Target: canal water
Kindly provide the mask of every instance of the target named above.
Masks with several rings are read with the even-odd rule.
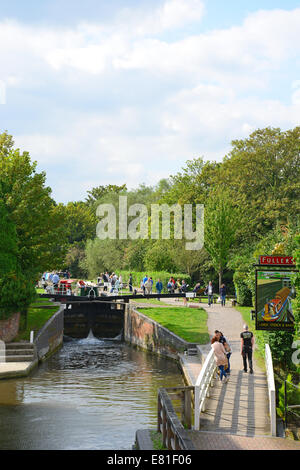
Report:
[[[182,374],[175,362],[139,351],[117,340],[99,340],[90,335],[87,339],[65,342],[63,348],[33,372],[29,377],[0,381],[0,450],[31,450],[95,450],[99,449],[114,450],[130,450],[134,443],[136,429],[156,428],[157,420],[157,390],[161,387],[183,386]]]

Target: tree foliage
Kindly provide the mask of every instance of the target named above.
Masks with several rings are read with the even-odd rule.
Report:
[[[238,216],[238,212],[231,199],[225,192],[215,191],[210,193],[210,195],[205,206],[205,247],[211,257],[213,265],[219,276],[219,286],[221,286],[223,272],[229,260],[230,251],[235,241]]]
[[[35,278],[40,271],[59,265],[64,257],[64,236],[61,224],[62,220],[54,210],[55,203],[51,196],[51,189],[45,185],[46,177],[45,172],[37,173],[36,168],[36,162],[31,162],[28,151],[21,153],[19,149],[13,149],[14,143],[11,136],[4,132],[0,137],[0,199],[5,205],[10,221],[15,225],[17,237],[18,258],[22,272],[31,278]]]

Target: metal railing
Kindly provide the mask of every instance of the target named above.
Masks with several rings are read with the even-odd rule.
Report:
[[[271,350],[269,344],[265,344],[265,360],[267,376],[268,387],[269,405],[269,410],[271,425],[270,431],[272,436],[276,437],[276,393],[274,375],[273,364]]]
[[[192,390],[193,391],[195,387],[177,387],[175,388],[161,388],[158,392],[158,412],[157,431],[162,433],[162,441],[163,447],[169,450],[194,450],[195,448],[186,431],[185,428],[191,429]],[[174,400],[181,400],[181,422],[179,419],[174,409],[171,398]]]
[[[201,412],[205,411],[205,402],[207,397],[209,397],[209,388],[213,386],[213,382],[216,375],[216,369],[217,369],[214,357],[214,352],[212,349],[207,356],[201,370],[195,385],[195,396],[194,419],[194,429],[199,431],[200,427],[200,418]]]

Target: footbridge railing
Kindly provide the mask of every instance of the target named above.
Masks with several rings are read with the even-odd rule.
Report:
[[[194,419],[194,429],[199,431],[200,427],[200,418],[201,412],[205,411],[205,402],[209,395],[209,390],[213,385],[216,374],[216,365],[214,357],[214,352],[212,349],[207,356],[201,370],[195,385],[195,396]]]
[[[162,442],[165,449],[172,450],[195,450],[195,448],[185,429],[191,429],[191,416],[192,392],[194,391],[194,387],[177,387],[175,388],[161,388],[158,392],[158,418],[157,431],[162,434]],[[179,419],[172,404],[172,400],[177,400],[181,401],[181,422]]]
[[[210,389],[214,384],[214,380],[216,377],[216,366],[213,349],[211,350],[207,356],[201,370],[195,385],[195,396],[194,419],[194,430],[200,430],[200,420],[201,412],[205,412],[205,404],[207,397],[209,399]],[[276,435],[276,393],[274,375],[271,350],[267,343],[265,346],[265,359],[268,389],[269,406],[270,426],[270,434],[275,437]]]
[[[272,356],[269,344],[265,344],[265,359],[267,378],[268,385],[269,407],[270,420],[271,424],[271,429],[270,431],[272,436],[276,437],[276,393],[274,376]]]

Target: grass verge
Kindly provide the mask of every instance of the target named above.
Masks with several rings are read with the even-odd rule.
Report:
[[[207,326],[207,314],[205,310],[201,309],[191,309],[183,307],[172,307],[158,308],[152,307],[146,308],[140,307],[139,311],[148,317],[154,320],[164,327],[183,339],[188,342],[200,344],[207,344],[209,341],[209,336]]]
[[[169,305],[168,303],[163,301],[164,300],[152,299],[130,299],[130,303],[131,302],[135,304],[139,304],[141,303],[150,304],[155,306],[158,305],[156,306],[164,305],[162,306]]]

